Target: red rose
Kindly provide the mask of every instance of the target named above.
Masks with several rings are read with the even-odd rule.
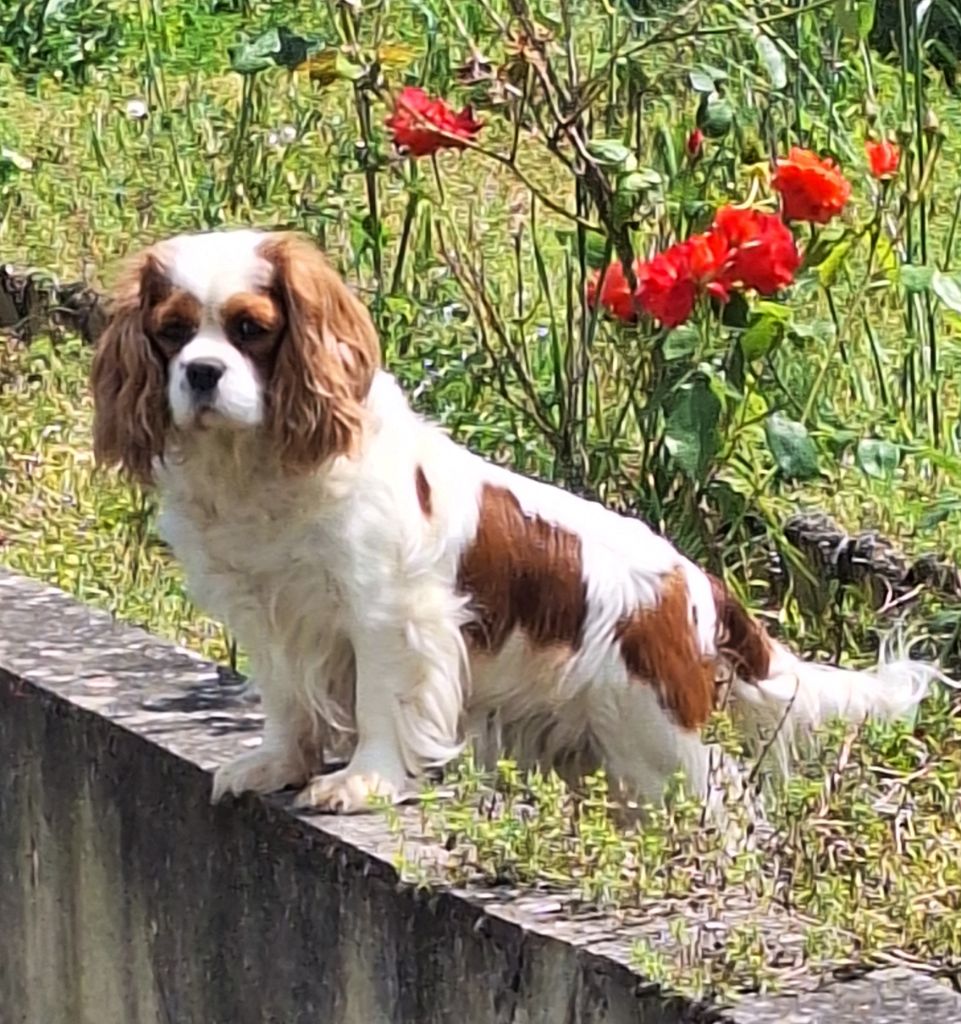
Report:
[[[710,231],[702,234],[695,234],[685,241],[672,247],[677,253],[674,258],[687,263],[691,277],[697,286],[725,301],[728,299],[727,289],[718,276],[729,256],[729,245],[727,239],[720,232]]]
[[[618,259],[607,267],[600,290],[600,303],[614,317],[625,322],[634,322],[637,317],[638,308],[634,297],[631,292],[622,264]],[[589,308],[593,308],[597,300],[597,291],[601,273],[597,270],[587,284],[587,300]]]
[[[431,155],[443,148],[463,148],[465,141],[472,141],[482,127],[482,122],[475,121],[470,106],[457,113],[442,99],[432,98],[419,87],[403,87],[396,99],[394,112],[385,122],[396,145],[407,150],[414,157]]]
[[[655,256],[649,263],[642,265],[639,280],[638,298],[645,311],[667,327],[674,327],[686,321],[692,312],[697,295],[697,289],[693,280],[678,267],[678,261],[671,257],[668,251]]]
[[[792,232],[777,216],[752,209],[739,209],[732,206],[726,206],[717,211],[712,229],[724,238],[730,251],[718,280],[728,288],[747,287],[766,295],[772,294],[791,283],[801,261]]]
[[[828,159],[822,160],[815,153],[793,146],[787,159],[778,159],[776,173],[772,182],[774,188],[781,194],[784,220],[798,220],[824,224],[841,212],[851,194],[851,186],[834,163]]]
[[[711,230],[675,244],[647,261],[636,263],[637,290],[632,296],[621,263],[615,261],[608,268],[598,297],[599,272],[587,284],[587,303],[592,308],[598,300],[614,317],[627,322],[634,322],[640,309],[670,329],[689,319],[699,296],[708,294],[726,303],[732,290],[749,287],[763,294],[771,294],[791,283],[800,263],[799,253],[790,230],[777,216],[759,211],[726,206],[719,210]]]
[[[716,279],[727,258],[727,247],[724,238],[715,232],[692,236],[684,242],[677,243],[639,267],[637,297],[643,309],[667,327],[676,327],[689,319],[698,295],[706,291],[726,302],[728,292],[722,281]]]
[[[881,180],[893,177],[898,172],[900,161],[900,149],[896,144],[888,141],[874,142],[868,141],[864,144],[872,175],[877,179]]]

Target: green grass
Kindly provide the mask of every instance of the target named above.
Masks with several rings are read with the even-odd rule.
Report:
[[[760,822],[733,792],[727,802],[728,820],[723,833],[706,824],[700,805],[677,791],[667,811],[658,811],[641,827],[619,828],[612,813],[603,776],[588,779],[579,800],[554,776],[521,776],[508,761],[500,766],[495,780],[480,775],[469,758],[452,773],[446,786],[423,797],[418,828],[393,819],[406,851],[398,863],[407,878],[426,885],[442,877],[461,885],[531,887],[572,914],[599,907],[612,911],[635,932],[634,961],[644,974],[697,997],[731,1000],[746,991],[811,985],[820,975],[855,965],[907,965],[953,977],[961,965],[961,873],[959,869],[961,753],[947,700],[934,699],[913,729],[828,730],[821,747]],[[728,750],[737,753],[726,721],[719,716],[714,728]]]
[[[0,253],[5,261],[104,284],[128,249],[175,231],[244,223],[297,226],[316,236],[371,305],[384,338],[385,358],[421,407],[479,452],[642,514],[719,572],[781,633],[810,655],[839,652],[848,664],[871,661],[879,634],[904,613],[922,651],[958,666],[959,608],[929,593],[884,615],[855,589],[810,602],[797,571],[779,597],[764,569],[772,551],[786,552],[780,526],[796,508],[822,508],[851,530],[876,528],[914,556],[936,552],[958,561],[961,294],[957,278],[961,109],[924,61],[883,64],[831,19],[836,7],[812,0],[801,8],[714,0],[632,21],[627,4],[580,4],[571,30],[556,0],[521,6],[552,38],[541,65],[522,62],[521,31],[500,0],[395,0],[353,15],[347,5],[109,0],[96,5],[100,36],[78,47],[82,5],[65,3],[47,24],[25,18],[0,49]],[[682,909],[670,933],[637,948],[644,972],[688,991],[730,996],[754,986],[788,985],[837,963],[906,960],[945,970],[957,963],[959,739],[954,707],[939,694],[910,728],[873,729],[851,740],[833,733],[772,811],[770,829],[733,855],[683,801],[639,834],[620,831],[606,812],[601,779],[579,804],[552,779],[518,779],[505,765],[494,801],[472,767],[456,769],[448,799],[424,801],[421,830],[453,846],[447,864],[405,864],[412,878],[487,884],[504,878],[648,918]],[[73,338],[42,338],[28,348],[10,340],[0,350],[0,557],[8,564],[218,659],[231,658],[229,636],[190,606],[180,575],[154,537],[150,502],[91,465],[87,351]],[[786,296],[726,319],[700,309],[693,332],[621,327],[583,314],[582,283],[611,236],[641,252],[701,228],[719,203],[748,199],[773,209],[766,161],[796,141],[835,151],[855,190],[844,219],[801,236],[808,259]],[[485,122],[479,149],[415,162],[393,155],[383,125],[389,92],[417,80],[457,104],[473,100]],[[585,112],[572,120],[579,138],[626,142],[646,176],[627,223],[602,217],[588,174],[568,166],[577,146],[562,107],[576,96]],[[234,46],[282,23],[320,48],[310,68],[237,74]],[[689,73],[706,65],[720,72],[735,123],[692,168],[683,150],[700,102]],[[817,471],[789,480],[768,444],[764,426],[773,411],[804,423]],[[861,148],[869,130],[898,134],[905,165],[878,207]],[[740,337],[750,327],[774,344],[759,358],[743,361]],[[760,32],[784,59],[785,87],[775,87],[778,67],[754,36]],[[456,71],[472,60],[479,79],[487,66],[496,79],[464,84]],[[712,417],[692,397],[701,387],[718,397]],[[799,934],[798,946],[779,952],[779,933]],[[146,120],[130,117],[131,99],[147,105]],[[341,77],[323,76],[339,49]],[[564,210],[603,230],[580,229]]]

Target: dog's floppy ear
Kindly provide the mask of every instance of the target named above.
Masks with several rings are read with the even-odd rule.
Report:
[[[94,401],[94,453],[98,462],[105,465],[119,465],[130,478],[147,486],[151,483],[154,458],[162,455],[169,422],[169,413],[165,390],[166,374],[163,359],[150,343],[144,328],[145,311],[169,292],[170,286],[164,271],[154,252],[148,249],[134,257],[124,270],[112,293],[107,325],[98,340],[92,364],[91,379]]]
[[[286,329],[278,350],[268,390],[268,425],[277,444],[283,466],[293,472],[309,472],[335,456],[353,454],[361,437],[364,402],[381,359],[378,336],[368,312],[312,241],[294,233],[271,235],[261,246],[261,253],[274,267],[274,290],[285,311]]]

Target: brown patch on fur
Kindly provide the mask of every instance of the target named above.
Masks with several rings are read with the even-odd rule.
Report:
[[[432,493],[431,488],[422,467],[418,466],[415,473],[415,484],[418,501],[421,509],[425,517],[429,519],[432,514]]]
[[[232,340],[243,346],[249,340],[239,335],[238,327],[242,321],[247,320],[258,326],[264,335],[273,335],[283,327],[283,312],[275,298],[271,295],[258,293],[239,293],[232,296],[225,302],[220,311],[220,319],[226,333]]]
[[[152,461],[163,452],[165,435],[169,425],[169,414],[165,391],[166,378],[165,359],[148,337],[145,320],[147,312],[170,296],[173,288],[152,250],[147,249],[128,263],[113,291],[107,325],[97,342],[91,372],[95,411],[93,430],[95,456],[101,464],[118,464],[129,477],[145,485],[152,483]]]
[[[719,653],[728,660],[738,677],[748,682],[756,682],[769,676],[771,651],[769,638],[761,625],[755,621],[730,592],[722,581],[712,576],[710,580],[717,613],[717,645]]]
[[[282,311],[287,325],[278,345],[267,390],[269,427],[275,438],[283,464],[292,472],[311,472],[333,456],[355,453],[361,436],[364,412],[363,404],[380,361],[379,340],[367,310],[311,241],[294,233],[269,236],[260,247],[260,254],[274,265],[274,279],[271,293]]]
[[[659,604],[649,608],[641,608],[620,620],[615,629],[615,638],[620,644],[622,656],[629,672],[639,680],[656,688],[662,705],[671,712],[679,725],[686,729],[697,729],[704,725],[714,709],[716,693],[716,673],[714,661],[701,653],[690,614],[689,595],[685,576],[679,568],[662,578]]]
[[[496,654],[514,629],[522,630],[532,644],[543,646],[560,643],[576,648],[581,644],[587,609],[586,584],[583,577],[580,537],[534,515],[525,514],[516,496],[506,489],[485,483],[481,494],[478,529],[473,542],[462,558],[458,575],[458,589],[470,596],[475,619],[463,628],[469,644],[480,650]]]
[[[159,344],[167,358],[171,357],[193,337],[199,328],[202,316],[202,306],[198,299],[185,290],[168,286],[164,293],[156,298],[151,298],[148,292],[144,291],[142,304],[145,329],[149,336]]]
[[[276,296],[263,293],[240,293],[230,297],[220,309],[221,324],[229,340],[240,351],[256,366],[263,382],[268,382],[273,375],[279,343],[285,326],[284,311]]]

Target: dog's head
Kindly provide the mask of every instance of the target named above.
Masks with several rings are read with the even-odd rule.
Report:
[[[180,236],[141,251],[130,263],[114,291],[111,318],[97,345],[92,372],[95,407],[94,444],[98,462],[120,465],[133,478],[149,484],[155,458],[163,454],[170,431],[261,431],[275,447],[280,463],[291,472],[311,471],[335,455],[352,453],[360,433],[364,400],[379,362],[379,342],[368,312],[311,242],[295,234],[234,231]]]

